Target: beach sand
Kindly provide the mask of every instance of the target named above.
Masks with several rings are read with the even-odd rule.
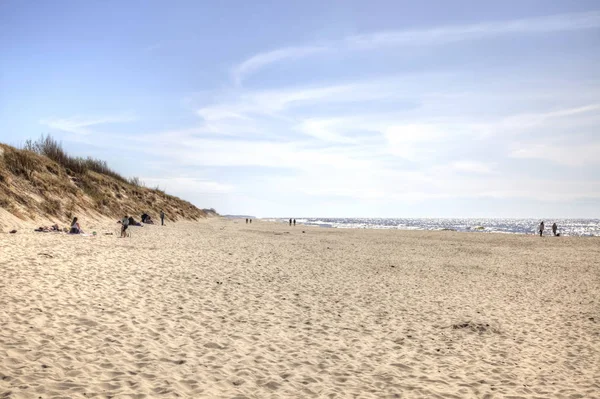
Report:
[[[216,219],[130,229],[133,235],[126,239],[102,235],[106,231],[118,232],[116,225],[94,226],[98,237],[82,237],[20,230],[16,235],[0,233],[0,398],[144,398],[149,397],[248,398],[600,398],[600,239],[472,233],[329,229],[256,221],[248,226],[244,221]]]

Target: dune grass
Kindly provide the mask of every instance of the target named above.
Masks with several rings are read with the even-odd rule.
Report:
[[[120,218],[124,215],[140,215],[145,212],[156,216],[163,209],[169,220],[187,219],[196,220],[212,213],[200,209],[188,202],[167,194],[158,187],[154,189],[149,188],[137,177],[127,179],[109,167],[105,161],[92,158],[75,157],[68,154],[57,141],[48,135],[34,141],[28,140],[22,149],[0,144],[0,207],[23,219],[42,217],[66,220],[82,212],[93,212],[101,215]]]

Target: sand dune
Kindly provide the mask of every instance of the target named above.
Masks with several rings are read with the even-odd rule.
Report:
[[[201,222],[131,228],[132,238],[118,239],[114,236],[83,237],[22,231],[14,235],[0,234],[0,397],[21,398],[138,398],[163,397],[224,398],[600,398],[600,241],[596,238],[566,238],[437,232],[320,229],[260,222],[250,225],[237,221],[210,218]],[[99,233],[118,230],[112,225],[94,227]]]

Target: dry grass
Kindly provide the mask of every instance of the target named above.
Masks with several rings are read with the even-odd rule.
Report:
[[[125,214],[136,216],[146,212],[158,220],[158,214],[162,209],[170,220],[174,221],[182,218],[196,220],[212,213],[199,209],[188,202],[167,194],[163,190],[146,188],[137,176],[128,180],[109,168],[105,162],[91,158],[85,159],[68,155],[56,141],[48,135],[35,142],[28,141],[23,150],[0,144],[0,206],[24,220],[26,215],[58,218],[67,221],[82,211],[91,212],[105,216],[121,218]],[[31,198],[43,198],[41,202]]]
[[[42,208],[44,212],[48,215],[56,216],[60,216],[61,212],[62,205],[60,201],[56,199],[45,199],[43,203],[42,204]]]
[[[62,148],[61,144],[54,139],[50,135],[46,135],[35,141],[27,140],[24,147],[25,150],[44,156],[48,158],[66,169],[67,173],[83,175],[88,171],[91,171],[109,176],[124,183],[128,180],[108,167],[107,162],[89,157],[88,158],[76,157],[71,156]],[[58,173],[59,172],[55,169],[50,172]]]
[[[6,169],[14,175],[30,177],[34,171],[39,170],[39,161],[36,154],[30,151],[25,150],[23,151],[5,151],[4,156],[3,156]]]

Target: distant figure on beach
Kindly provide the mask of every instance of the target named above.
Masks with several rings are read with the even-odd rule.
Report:
[[[252,219],[249,219],[249,223],[251,224],[252,223]]]
[[[542,237],[544,229],[544,221],[542,221],[539,226],[539,233],[540,237]]]
[[[293,219],[293,224],[295,227],[296,223],[296,219]]]
[[[249,222],[249,220],[247,217],[246,219],[246,224],[250,223]]]
[[[292,220],[290,217],[289,221],[289,225],[292,226]]]
[[[77,217],[74,217],[73,222],[72,220],[71,227],[69,233],[72,234],[79,234],[83,233],[78,222],[78,221]]]
[[[554,236],[557,236],[557,225],[556,223],[557,222],[553,223],[552,227],[552,231]]]
[[[164,221],[165,215],[163,211],[162,209],[160,213],[161,225],[164,225]]]
[[[125,238],[127,233],[126,232],[127,229],[131,218],[128,218],[128,216],[126,214],[123,219],[121,221],[122,226],[121,229],[121,238]]]

